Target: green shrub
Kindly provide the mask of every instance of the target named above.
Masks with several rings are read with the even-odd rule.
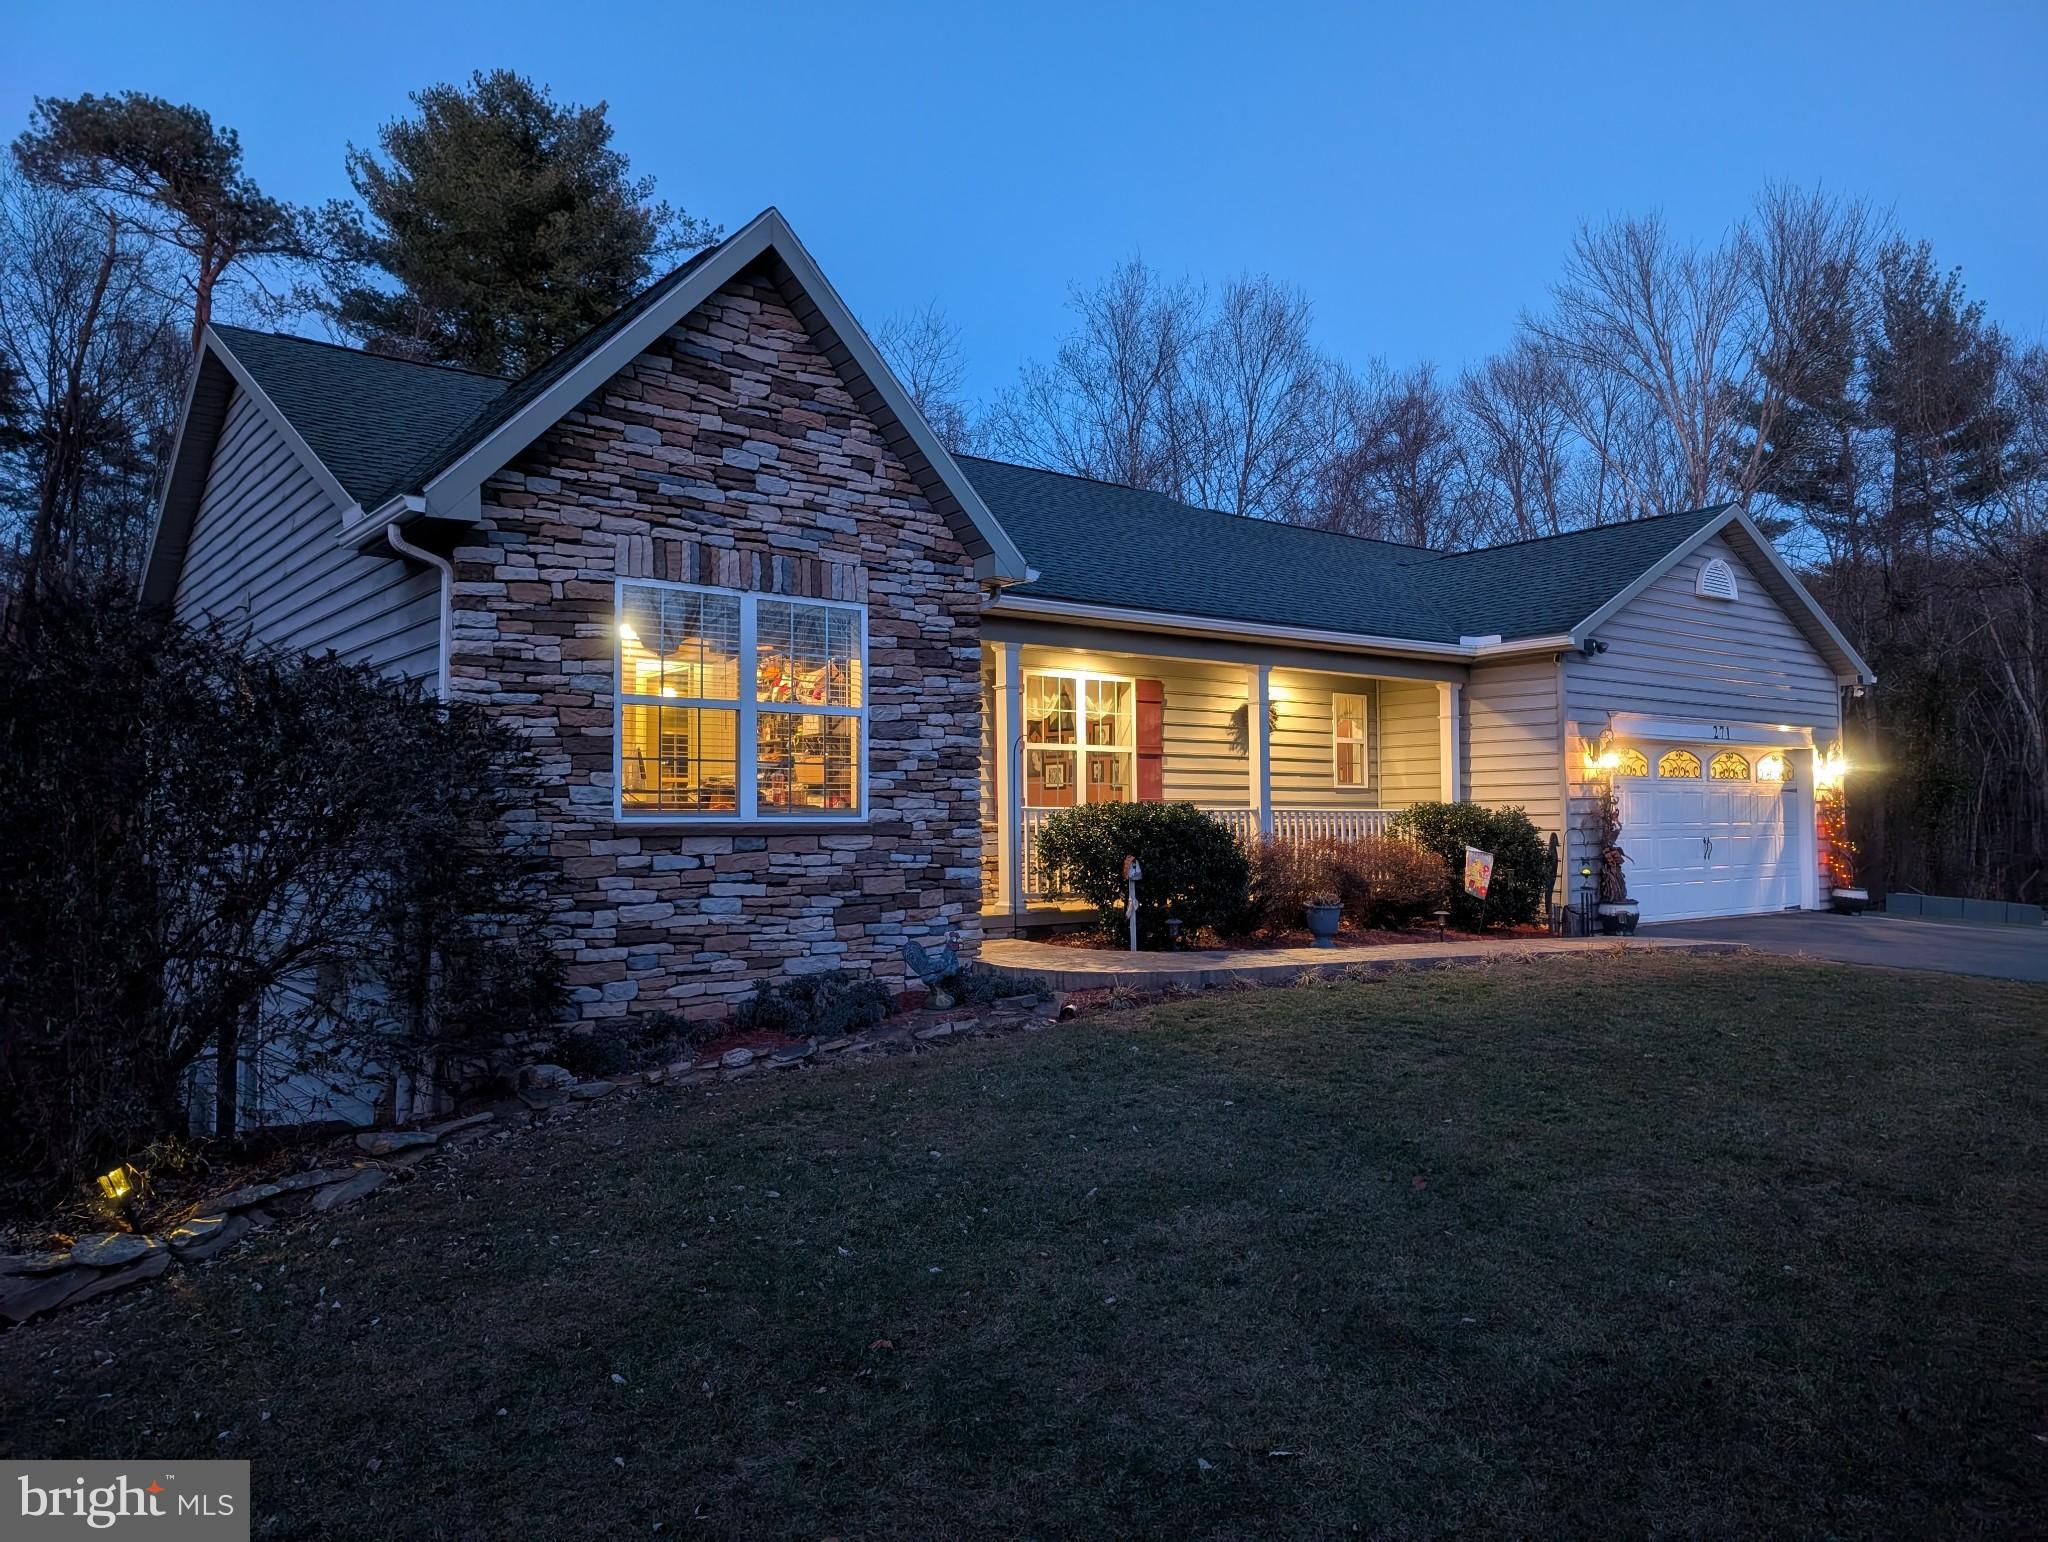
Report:
[[[1003,999],[1025,996],[1038,1000],[1050,999],[1051,992],[1041,981],[1022,980],[1001,974],[977,962],[969,962],[941,981],[943,988],[961,1005],[984,1005]]]
[[[758,981],[754,996],[739,1007],[734,1017],[740,1031],[770,1031],[793,1037],[837,1037],[876,1025],[887,1017],[893,1001],[888,990],[874,978],[839,969],[794,976],[776,982]]]
[[[1139,937],[1141,946],[1155,948],[1168,944],[1167,918],[1179,919],[1188,933],[1205,928],[1232,930],[1242,924],[1249,888],[1249,860],[1233,836],[1218,822],[1188,803],[1104,803],[1059,812],[1047,820],[1039,836],[1039,856],[1055,889],[1093,904],[1103,931],[1114,938],[1126,935],[1124,858],[1136,855],[1145,874],[1140,884]]]
[[[623,1073],[633,1068],[632,1057],[622,1034],[604,1027],[595,1027],[564,1034],[555,1044],[554,1061],[581,1079],[589,1080]]]
[[[1389,826],[1393,833],[1406,836],[1437,856],[1443,865],[1453,925],[1472,930],[1529,923],[1541,914],[1546,901],[1550,860],[1544,838],[1521,808],[1495,810],[1470,802],[1416,804],[1396,816]],[[1464,851],[1468,846],[1493,853],[1495,866],[1487,900],[1482,903],[1466,893],[1463,886]]]
[[[1293,840],[1269,838],[1259,842],[1253,853],[1249,925],[1265,932],[1297,931],[1304,925],[1304,907],[1320,896],[1335,895],[1348,921],[1360,927],[1397,928],[1431,911],[1442,902],[1446,882],[1439,857],[1405,840],[1368,836],[1360,839]]]

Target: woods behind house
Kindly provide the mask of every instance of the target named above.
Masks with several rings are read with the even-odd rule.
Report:
[[[1529,538],[1729,500],[1774,532],[1881,679],[1848,713],[1861,876],[1867,883],[2038,900],[2048,832],[2048,352],[2000,330],[1932,248],[1850,199],[1773,185],[1717,241],[1688,242],[1652,213],[1582,226],[1548,292],[1503,326],[1501,351],[1462,369],[1334,357],[1316,342],[1312,296],[1263,273],[1207,284],[1130,260],[1071,290],[1069,331],[989,403],[967,400],[957,328],[936,309],[876,320],[875,335],[940,434],[954,446],[1149,489],[1231,512],[1442,548]],[[0,179],[0,502],[7,592],[17,610],[44,585],[131,576],[139,559],[194,340],[210,316],[327,333],[373,350],[499,374],[527,371],[717,231],[662,202],[614,144],[604,105],[564,104],[530,81],[501,70],[430,88],[335,161],[355,196],[311,209],[268,198],[245,171],[236,135],[198,109],[135,94],[40,102]]]

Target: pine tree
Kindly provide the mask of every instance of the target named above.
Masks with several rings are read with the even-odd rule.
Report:
[[[545,88],[509,70],[474,74],[466,86],[440,84],[414,94],[415,115],[387,123],[378,131],[378,154],[351,145],[346,168],[363,207],[333,206],[327,223],[355,264],[327,307],[337,326],[375,350],[503,374],[524,374],[615,310],[650,280],[660,262],[717,238],[717,229],[653,199],[652,178],[632,178],[627,156],[612,147],[606,106],[558,103]]]

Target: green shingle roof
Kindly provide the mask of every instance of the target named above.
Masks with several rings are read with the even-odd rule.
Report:
[[[319,341],[216,324],[213,330],[346,491],[368,511],[398,492],[417,489],[410,473],[453,441],[513,385],[501,378],[381,356]]]
[[[1452,554],[1439,554],[1411,571],[1431,586],[1441,611],[1456,622],[1461,635],[1499,634],[1508,639],[1564,633],[1580,623],[1732,507],[1721,505]]]
[[[1498,634],[1507,639],[1561,634],[1579,623],[1721,513],[1725,506],[1456,554],[1292,526],[1186,505],[1156,493],[976,457],[960,457],[962,471],[1040,576],[1014,594],[1268,626],[1308,627],[1376,637],[1456,644],[1462,636]],[[222,340],[346,490],[366,510],[430,480],[594,353],[692,269],[687,263],[520,382],[379,356],[303,338],[217,325]]]
[[[1724,506],[1456,554],[1313,530],[1184,505],[1159,494],[975,457],[961,457],[960,466],[1040,576],[1010,594],[1196,616],[1239,623],[1323,628],[1370,636],[1453,643],[1465,636],[1535,637],[1568,631],[1726,510]]]

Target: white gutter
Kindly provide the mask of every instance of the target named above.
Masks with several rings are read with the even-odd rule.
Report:
[[[1446,643],[1359,634],[1329,629],[1240,623],[1189,615],[1022,596],[1005,592],[985,610],[985,614],[1086,622],[1122,629],[1221,637],[1250,642],[1284,641],[1345,651],[1426,658],[1477,659],[1562,650],[1576,645],[1564,634],[1503,642],[1494,640]]]
[[[452,601],[453,567],[448,559],[411,543],[403,535],[399,524],[394,521],[386,525],[385,539],[396,553],[425,563],[440,573],[437,640],[438,670],[437,697],[445,703],[450,697],[450,660],[452,633]]]

